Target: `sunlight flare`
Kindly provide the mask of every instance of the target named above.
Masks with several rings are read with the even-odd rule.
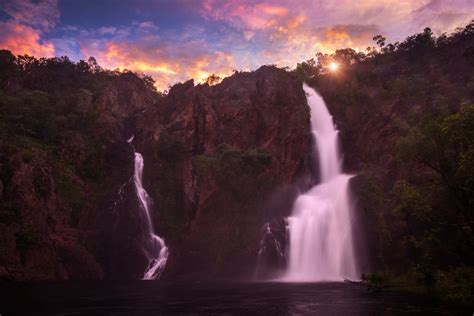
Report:
[[[332,72],[337,72],[339,68],[339,64],[338,63],[333,61],[333,63],[332,61],[329,65],[329,70]]]

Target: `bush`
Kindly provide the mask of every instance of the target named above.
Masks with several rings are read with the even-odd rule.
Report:
[[[194,157],[194,165],[198,174],[201,178],[206,175],[211,174],[216,180],[220,187],[231,192],[235,195],[247,194],[251,192],[256,193],[272,186],[272,179],[265,177],[261,177],[264,173],[267,167],[271,164],[272,158],[271,153],[259,148],[244,150],[225,144],[219,144],[212,153],[201,155]]]
[[[473,305],[474,303],[474,267],[456,267],[444,272],[439,272],[437,276],[436,285],[440,295],[447,300],[458,303]]]

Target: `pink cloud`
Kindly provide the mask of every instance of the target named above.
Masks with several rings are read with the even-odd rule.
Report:
[[[6,2],[3,9],[7,13],[17,22],[23,24],[28,25],[42,31],[48,32],[52,30],[55,25],[59,22],[60,14],[57,4],[57,0],[41,0],[37,1],[27,0],[13,0]]]
[[[32,28],[28,26],[20,24],[12,20],[4,22],[0,22],[0,28],[2,31],[0,34],[0,47],[7,49],[18,55],[28,54],[37,57],[53,57],[55,52],[54,46],[51,42],[45,41],[41,41],[40,33]]]
[[[145,32],[154,31],[158,30],[158,27],[151,21],[143,21],[138,24],[139,29]]]
[[[289,12],[289,9],[283,5],[279,5],[268,2],[260,3],[256,1],[242,1],[230,0],[226,1],[206,0],[203,3],[201,12],[207,19],[221,20],[225,20],[231,23],[236,27],[241,28],[257,30],[273,27],[281,23],[279,22],[285,19]]]
[[[430,26],[435,33],[438,34],[451,31],[458,27],[462,27],[468,24],[474,17],[474,3],[469,0],[443,1],[439,0],[431,0],[426,4],[417,9],[413,14],[412,24],[414,29],[421,29],[426,26]]]

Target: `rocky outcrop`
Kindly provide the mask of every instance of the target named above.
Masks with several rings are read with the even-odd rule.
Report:
[[[165,274],[167,278],[211,278],[249,276],[255,270],[260,238],[260,229],[267,220],[290,211],[297,189],[291,186],[301,180],[309,166],[308,152],[310,147],[309,112],[301,82],[290,73],[273,67],[263,67],[253,73],[237,73],[215,86],[199,85],[195,87],[192,81],[174,86],[157,105],[155,114],[148,112],[136,119],[135,141],[145,160],[144,175],[144,184],[154,200],[155,224],[158,234],[165,237],[170,246],[170,256]],[[278,206],[274,201],[278,199],[286,201]]]
[[[275,277],[281,276],[287,268],[288,260],[288,234],[287,230],[288,224],[287,219],[282,217],[278,217],[264,224],[261,230],[261,235],[260,248],[258,254],[258,258],[256,274],[256,278],[263,279],[269,279]]]
[[[254,72],[235,73],[216,86],[196,85],[191,81],[175,85],[165,97],[154,92],[148,81],[133,74],[108,72],[84,63],[74,64],[67,59],[31,60],[31,70],[22,72],[10,57],[12,73],[2,88],[6,94],[0,94],[0,108],[6,111],[6,121],[0,120],[8,129],[0,135],[0,278],[18,280],[41,279],[140,279],[148,263],[144,247],[143,222],[133,182],[134,150],[144,156],[143,185],[153,200],[151,207],[155,231],[166,240],[170,250],[170,255],[164,276],[168,278],[232,278],[252,275],[256,267],[263,224],[287,214],[300,188],[309,182],[304,176],[311,167],[308,155],[310,151],[309,112],[301,82],[291,73],[275,67],[264,66]],[[16,108],[30,120],[13,122],[19,118]],[[7,107],[10,102],[16,102],[24,107]],[[134,134],[133,144],[126,142]],[[41,116],[33,114],[41,108]]]

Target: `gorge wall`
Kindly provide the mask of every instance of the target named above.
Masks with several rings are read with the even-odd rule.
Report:
[[[165,239],[171,251],[164,278],[226,278],[252,275],[256,265],[262,226],[266,221],[290,211],[292,201],[301,187],[310,180],[303,178],[311,163],[308,155],[310,150],[309,112],[301,82],[292,74],[274,67],[263,67],[252,73],[237,73],[215,86],[201,85],[195,86],[192,81],[176,85],[164,96],[158,94],[142,79],[131,73],[116,73],[105,71],[92,64],[75,64],[63,59],[37,60],[17,60],[3,50],[2,67],[8,70],[2,80],[1,107],[5,114],[1,122],[6,128],[1,133],[0,232],[0,278],[13,280],[52,279],[141,279],[148,262],[143,250],[144,235],[138,215],[139,205],[133,182],[134,148],[126,141],[134,134],[133,147],[144,157],[143,184],[153,200],[152,219],[156,232]],[[35,121],[35,114],[45,113]]]
[[[156,106],[156,115],[145,114],[136,119],[135,141],[145,159],[144,182],[153,198],[156,211],[155,225],[170,245],[171,252],[165,276],[172,278],[186,278],[190,277],[209,278],[249,276],[255,268],[262,226],[264,222],[290,209],[271,201],[278,198],[290,204],[297,189],[294,185],[304,174],[310,163],[309,154],[310,150],[309,113],[301,82],[291,74],[273,67],[263,67],[252,73],[237,73],[215,86],[200,85],[195,87],[191,81],[173,87],[165,98],[161,99]],[[154,117],[160,118],[160,124],[153,124]]]
[[[163,279],[211,279],[252,276],[258,266],[265,266],[264,276],[270,276],[287,264],[281,250],[287,247],[284,217],[288,216],[296,195],[318,181],[318,172],[311,162],[310,115],[301,81],[305,81],[323,97],[340,133],[345,173],[357,175],[349,181],[357,204],[354,216],[356,255],[362,272],[379,269],[432,285],[435,279],[443,286],[468,280],[474,263],[473,239],[474,179],[474,28],[473,23],[451,35],[435,38],[429,29],[383,49],[383,53],[365,55],[349,49],[341,50],[330,56],[341,64],[337,73],[324,72],[314,61],[301,65],[291,72],[266,65],[253,72],[238,72],[214,86],[196,85],[190,81],[173,86],[167,94],[156,93],[149,77],[132,73],[103,70],[94,61],[74,63],[66,58],[36,59],[0,50],[0,233],[0,279],[5,280],[72,279],[141,279],[149,261],[142,249],[144,240],[142,224],[137,217],[139,205],[133,183],[134,149],[144,157],[143,186],[154,201],[151,209],[154,231],[166,240],[170,253]],[[126,141],[134,134],[133,146]]]

